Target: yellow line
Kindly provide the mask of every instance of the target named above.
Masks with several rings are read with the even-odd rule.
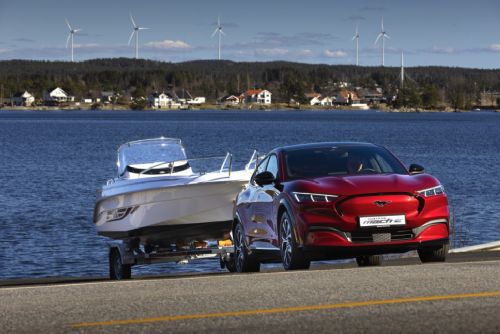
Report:
[[[76,328],[86,327],[109,326],[119,325],[140,324],[184,320],[212,318],[218,318],[268,314],[322,310],[329,309],[351,308],[378,305],[397,304],[430,301],[460,299],[486,297],[496,297],[500,296],[500,290],[493,292],[489,292],[447,295],[427,296],[382,300],[378,300],[317,305],[276,308],[247,310],[228,312],[205,313],[171,316],[118,320],[94,322],[87,322],[74,324],[70,326]]]

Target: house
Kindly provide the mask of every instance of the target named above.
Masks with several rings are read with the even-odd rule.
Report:
[[[386,102],[386,98],[384,96],[381,88],[378,87],[374,89],[368,89],[362,88],[358,90],[358,95],[360,98],[362,102],[367,103],[376,104],[380,103],[384,103]]]
[[[115,103],[118,97],[118,94],[116,94],[112,91],[102,91],[101,94],[101,101],[104,103]]]
[[[55,102],[59,103],[66,102],[73,102],[75,97],[70,95],[61,88],[57,87],[49,93],[45,93],[44,96],[44,100],[48,102]]]
[[[187,101],[188,104],[195,105],[200,105],[205,103],[206,102],[206,98],[204,97],[196,97],[193,99],[191,99]]]
[[[244,94],[246,104],[247,103],[267,104],[271,104],[271,99],[272,93],[267,90],[258,89],[254,89],[252,90],[247,90]]]
[[[228,95],[221,97],[219,100],[221,104],[226,105],[238,105],[240,102],[240,98],[239,96],[231,95]]]
[[[174,100],[172,96],[163,92],[161,93],[156,92],[148,96],[148,102],[151,107],[158,108],[163,108],[170,107],[172,104]]]
[[[320,105],[321,103],[321,94],[317,93],[306,93],[305,96],[310,102],[311,107],[312,106],[316,105]]]
[[[24,93],[20,92],[16,93],[13,97],[12,101],[14,105],[21,106],[31,106],[35,101],[35,99],[33,95],[27,91],[24,91]]]
[[[337,94],[336,99],[336,103],[339,104],[343,104],[345,105],[355,103],[360,103],[360,100],[356,92],[348,90],[342,90]]]
[[[323,106],[332,106],[334,101],[335,100],[331,97],[325,96],[327,97],[321,97],[320,100],[320,105]]]

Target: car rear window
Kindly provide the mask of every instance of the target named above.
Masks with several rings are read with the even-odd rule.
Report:
[[[359,146],[353,146],[341,147],[333,146],[331,147],[303,148],[292,150],[285,152],[286,174],[286,179],[293,179],[346,175],[365,174],[383,174],[388,173],[407,174],[406,168],[387,150],[381,147]]]

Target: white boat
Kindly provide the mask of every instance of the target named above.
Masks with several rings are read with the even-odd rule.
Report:
[[[163,138],[151,139],[130,142],[122,145],[118,151],[118,176],[103,186],[100,198],[96,202],[94,213],[94,221],[98,234],[115,239],[126,240],[128,244],[132,244],[164,248],[174,244],[187,244],[195,241],[228,239],[233,217],[233,207],[236,196],[241,189],[249,180],[257,160],[255,152],[244,170],[232,171],[232,156],[229,152],[226,156],[188,159],[180,139]],[[215,159],[224,159],[220,168],[211,172],[194,172],[191,164],[202,163],[206,166]]]

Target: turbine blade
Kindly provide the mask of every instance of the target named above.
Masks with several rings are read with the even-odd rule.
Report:
[[[382,16],[381,23],[381,31],[384,31],[384,27],[383,18]]]
[[[221,34],[225,36],[226,35],[222,29],[219,30]]]
[[[381,33],[379,33],[374,43],[375,44],[377,44],[378,40],[384,35]]]
[[[130,14],[130,18],[132,23],[135,29],[137,26],[131,13]]]
[[[144,27],[138,27],[138,30],[149,30],[152,28]]]
[[[211,35],[211,38],[213,38],[216,34],[218,32],[219,28],[217,27]]]
[[[391,39],[389,35],[385,34],[384,33],[384,37],[388,39]]]
[[[67,39],[66,44],[66,48],[68,48],[70,39],[71,37],[71,33],[69,33]]]
[[[65,21],[70,31],[71,30],[73,29],[71,27],[70,24],[66,18]]]
[[[84,30],[80,28],[78,29],[73,30],[74,33],[76,33],[81,31]]]
[[[128,41],[128,45],[130,45],[130,44],[135,32],[135,30],[133,30],[130,36]]]

